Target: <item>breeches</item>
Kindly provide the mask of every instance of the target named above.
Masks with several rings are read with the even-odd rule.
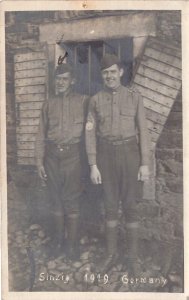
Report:
[[[80,198],[82,191],[81,168],[80,153],[79,144],[75,144],[68,147],[66,147],[61,150],[54,145],[49,145],[46,147],[45,160],[45,168],[47,175],[47,184],[50,195],[52,211],[55,215],[70,214],[79,214],[79,204]]]
[[[126,218],[127,222],[138,222],[137,205],[142,196],[142,182],[137,180],[140,163],[140,159],[139,150],[137,142],[135,138],[134,139],[129,140],[123,144],[119,145],[113,145],[109,143],[102,141],[99,143],[97,152],[98,154],[97,158],[98,164],[99,169],[101,173],[104,195],[105,209],[107,220],[117,220],[118,217],[119,206],[121,202],[123,212]]]

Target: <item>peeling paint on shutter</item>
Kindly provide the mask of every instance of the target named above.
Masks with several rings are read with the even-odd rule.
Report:
[[[48,66],[47,47],[45,43],[37,43],[32,45],[31,49],[20,50],[14,57],[14,72],[15,82],[14,86],[15,90],[16,116],[17,126],[16,125],[17,145],[17,163],[23,165],[35,165],[34,157],[35,137],[37,132],[39,121],[39,117],[42,105],[45,100],[46,100],[48,91]]]
[[[134,78],[133,83],[136,89],[142,94],[146,113],[147,121],[151,143],[151,171],[152,177],[149,182],[144,184],[144,199],[155,199],[155,177],[156,173],[155,166],[155,147],[176,98],[181,88],[181,80],[182,76],[181,67],[181,51],[169,44],[166,44],[160,41],[156,38],[150,37],[147,41],[144,52]]]

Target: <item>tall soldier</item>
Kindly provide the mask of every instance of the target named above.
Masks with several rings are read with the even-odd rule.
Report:
[[[62,249],[64,238],[64,217],[66,217],[66,227],[68,242],[68,254],[70,259],[75,259],[77,255],[77,243],[79,219],[80,213],[79,202],[82,191],[82,184],[81,155],[84,132],[85,110],[86,96],[74,93],[72,89],[74,82],[73,71],[70,65],[66,64],[61,64],[56,68],[55,75],[55,87],[58,94],[45,102],[42,108],[38,133],[36,140],[36,162],[39,176],[42,180],[46,180],[50,195],[52,207],[52,212],[55,223],[54,242],[55,252],[59,253]]]
[[[142,181],[148,180],[149,176],[149,157],[148,134],[142,98],[140,94],[132,89],[121,85],[121,78],[124,71],[117,56],[106,53],[101,62],[101,73],[104,84],[104,89],[93,96],[90,100],[86,126],[86,146],[89,164],[91,171],[91,179],[94,184],[103,184],[106,219],[106,231],[107,253],[105,260],[101,265],[103,270],[107,271],[110,267],[114,265],[117,259],[117,236],[118,214],[119,202],[122,201],[122,209],[125,216],[128,240],[128,245],[129,251],[128,255],[129,259],[129,268],[131,273],[137,275],[138,269],[137,259],[138,243],[138,231],[139,221],[136,208],[138,200],[142,197]]]

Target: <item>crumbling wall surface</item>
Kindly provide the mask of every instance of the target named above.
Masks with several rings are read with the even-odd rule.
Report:
[[[156,147],[156,197],[155,202],[145,201],[139,205],[139,211],[141,218],[141,239],[143,247],[141,250],[142,253],[146,253],[160,266],[167,271],[176,272],[182,272],[183,262],[183,162],[182,139],[182,106],[181,95],[179,95],[175,102]],[[158,255],[162,252],[162,256]]]
[[[172,254],[172,260],[174,260],[174,267],[178,268],[182,268],[183,258],[183,163],[182,118],[182,94],[181,90],[173,106],[170,114],[157,144],[156,151],[156,167],[157,171],[156,176],[156,202],[159,206],[158,215],[156,219],[161,226],[159,231],[161,243],[164,247],[166,255],[160,258],[161,259],[169,264],[170,251]],[[181,13],[178,11],[170,11],[168,12],[158,13],[157,36],[163,40],[181,49]],[[155,224],[153,220],[151,224]]]
[[[181,45],[181,12],[179,11],[160,11],[158,12],[157,13],[157,36],[161,38],[163,40],[170,43],[178,46],[179,48]]]
[[[182,94],[181,91],[176,100],[159,140],[156,148],[157,176],[156,186],[157,200],[160,205],[160,214],[165,221],[174,224],[173,229],[173,235],[174,237],[182,240],[183,236],[182,222],[183,210],[183,164],[182,119]],[[181,48],[181,13],[177,11],[158,13],[158,34],[162,39],[167,41],[180,48]]]

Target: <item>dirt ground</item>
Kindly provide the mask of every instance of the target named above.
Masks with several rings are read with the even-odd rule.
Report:
[[[10,291],[82,291],[105,292],[182,292],[183,288],[182,277],[179,273],[179,267],[173,273],[173,270],[164,278],[161,273],[161,266],[154,262],[151,256],[140,255],[139,260],[141,268],[141,274],[136,278],[132,278],[128,277],[127,254],[125,251],[124,242],[120,240],[120,255],[116,265],[109,270],[108,274],[102,272],[98,273],[96,266],[96,262],[100,260],[105,252],[105,247],[103,231],[103,227],[96,226],[101,220],[92,221],[94,213],[92,208],[91,215],[86,203],[86,211],[89,211],[88,218],[82,224],[81,233],[79,238],[80,256],[79,260],[73,262],[68,260],[64,252],[55,257],[49,254],[52,247],[51,235],[53,232],[53,228],[50,222],[49,208],[47,199],[48,195],[46,187],[41,185],[37,178],[34,183],[29,185],[22,182],[22,185],[19,184],[20,180],[15,175],[15,179],[10,179],[8,186],[8,244],[9,266],[9,287]]]

